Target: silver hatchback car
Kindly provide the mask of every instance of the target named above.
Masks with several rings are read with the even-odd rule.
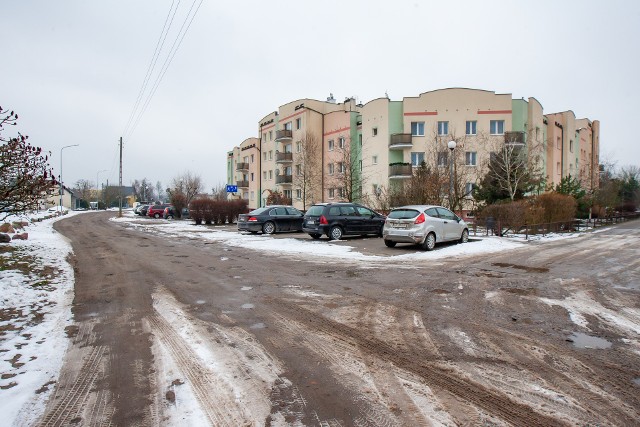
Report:
[[[437,242],[458,241],[462,243],[468,242],[468,225],[450,210],[440,206],[426,205],[411,205],[393,209],[388,215],[383,228],[383,239],[387,247],[393,247],[398,243],[404,243],[419,244],[425,250],[433,250]]]

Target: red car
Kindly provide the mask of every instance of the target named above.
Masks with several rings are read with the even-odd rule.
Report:
[[[163,204],[161,205],[153,205],[149,206],[147,213],[147,216],[154,218],[162,218],[165,208],[173,205]]]

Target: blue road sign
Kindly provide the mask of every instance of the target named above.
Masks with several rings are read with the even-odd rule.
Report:
[[[238,185],[233,185],[227,184],[226,187],[226,192],[229,193],[236,193],[238,191],[237,186]]]

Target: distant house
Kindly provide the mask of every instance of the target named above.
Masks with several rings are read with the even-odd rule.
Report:
[[[135,191],[132,186],[108,186],[103,189],[102,199],[106,204],[109,208],[119,207],[119,201],[120,195],[122,192],[122,207],[127,208],[132,207],[136,200]]]
[[[62,195],[60,190],[60,186],[56,186],[53,194],[46,199],[41,202],[40,209],[47,209],[53,206],[56,206],[61,204],[68,209],[75,209],[79,207],[79,203],[80,201],[73,191],[73,190],[65,186],[62,187]]]

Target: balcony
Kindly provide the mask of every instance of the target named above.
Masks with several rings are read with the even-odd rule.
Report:
[[[403,133],[401,134],[394,134],[390,135],[389,149],[397,150],[396,149],[400,150],[413,147],[412,138],[412,134]]]
[[[389,164],[389,179],[407,179],[412,177],[413,175],[412,165],[408,163],[398,163],[394,164]]]
[[[292,184],[292,175],[279,175],[277,176],[276,177],[276,184]]]
[[[525,133],[522,131],[513,131],[509,132],[505,132],[504,137],[505,144],[522,145],[526,144],[525,143]]]
[[[275,136],[275,141],[277,142],[288,141],[292,140],[292,130],[289,130],[285,129],[283,130],[277,130]]]
[[[237,163],[236,167],[236,171],[248,171],[249,169],[249,163],[241,162],[242,163]]]
[[[239,188],[248,188],[249,186],[249,181],[245,180],[241,181],[237,181],[236,183]]]
[[[276,163],[289,163],[293,161],[293,153],[287,152],[276,152],[276,158],[275,156]]]

